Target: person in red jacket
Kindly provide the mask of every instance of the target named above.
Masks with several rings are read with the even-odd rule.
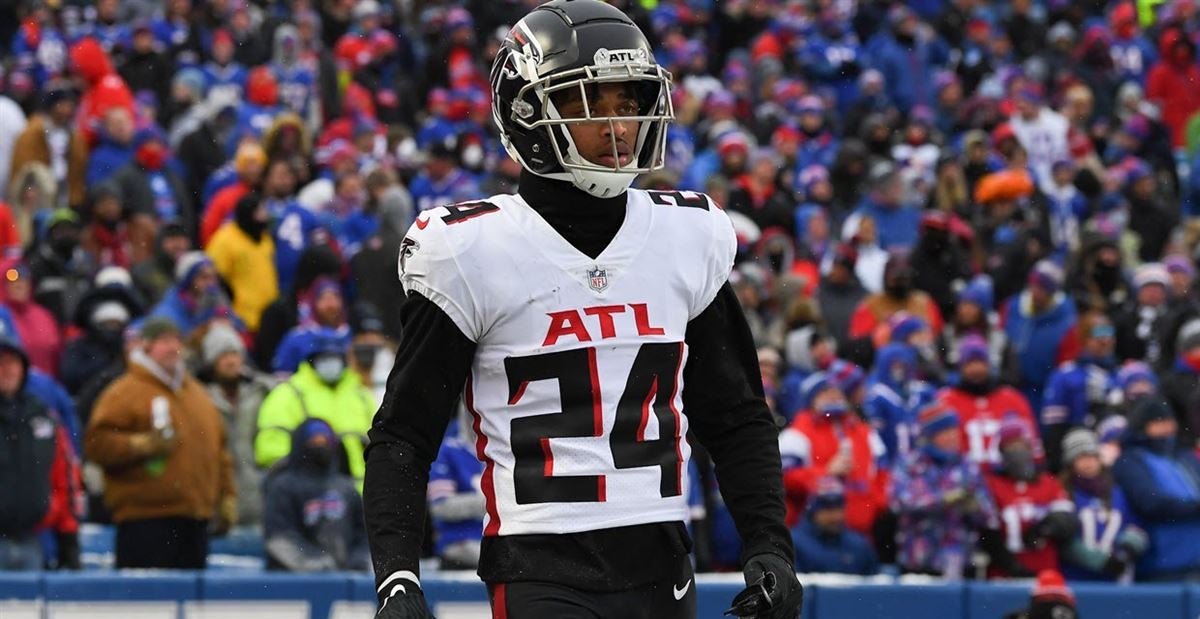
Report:
[[[239,146],[234,157],[234,168],[238,177],[237,182],[220,190],[212,197],[203,214],[200,233],[201,247],[207,246],[209,240],[219,227],[232,217],[237,203],[240,199],[258,187],[268,163],[266,153],[258,143],[247,140]]]
[[[857,417],[843,393],[824,373],[818,372],[806,379],[802,386],[802,410],[779,437],[788,510],[787,521],[790,527],[804,514],[806,501],[816,490],[820,480],[826,477],[836,477],[846,488],[846,519],[848,527],[863,534],[872,535],[874,522],[879,512],[887,508],[889,473],[877,465],[885,450],[882,441],[871,427]]]
[[[54,377],[58,376],[58,367],[64,344],[59,324],[51,313],[33,299],[34,284],[31,271],[27,265],[16,260],[8,260],[0,264],[0,276],[3,282],[3,294],[0,298],[10,311],[25,352],[32,366]]]
[[[1156,104],[1162,112],[1162,119],[1171,131],[1174,147],[1180,149],[1186,145],[1186,128],[1188,119],[1200,108],[1200,89],[1195,87],[1200,81],[1200,69],[1197,65],[1195,47],[1186,34],[1178,29],[1171,28],[1164,31],[1159,39],[1161,58],[1151,69],[1147,77],[1146,90],[1146,99]]]
[[[101,119],[108,110],[114,107],[126,108],[132,117],[134,110],[134,98],[129,88],[114,68],[107,53],[93,37],[85,37],[71,47],[69,53],[74,72],[78,74],[86,84],[78,108],[78,122],[80,131],[89,145],[94,145]]]
[[[1046,569],[1059,570],[1059,547],[1074,540],[1079,525],[1072,503],[1060,482],[1054,477],[1040,468],[1035,459],[1033,448],[1033,426],[1019,416],[1010,416],[1001,423],[999,439],[1001,464],[984,475],[996,504],[1004,546],[1024,569],[1034,573]],[[994,564],[989,570],[991,576],[1011,576],[1016,575]]]
[[[1000,464],[999,434],[1002,421],[1008,416],[1018,416],[1032,429],[1031,436],[1033,451],[1036,458],[1041,459],[1043,455],[1043,446],[1037,431],[1036,419],[1026,398],[1016,389],[999,383],[993,372],[987,344],[979,335],[970,335],[962,338],[959,349],[959,380],[957,385],[943,389],[938,395],[938,400],[954,410],[961,420],[961,449],[965,456],[985,470]]]

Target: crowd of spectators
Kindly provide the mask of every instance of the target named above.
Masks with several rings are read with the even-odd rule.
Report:
[[[1200,11],[1193,1],[1013,0],[611,0],[640,24],[675,83],[665,168],[638,179],[643,188],[707,192],[732,215],[740,246],[731,280],[755,339],[767,400],[778,420],[788,508],[800,570],[869,574],[886,569],[956,578],[1028,576],[1059,569],[1070,579],[1164,580],[1200,577],[1200,295],[1195,288],[1200,246]],[[115,523],[118,567],[203,567],[209,538],[236,527],[261,529],[271,569],[365,569],[360,500],[364,442],[401,334],[396,266],[402,237],[419,210],[516,190],[522,170],[497,144],[487,75],[500,41],[535,0],[130,0],[31,0],[0,6],[0,385],[0,568],[79,567],[78,522]],[[430,473],[431,552],[447,567],[472,567],[477,557],[483,504],[468,428],[455,424]],[[737,569],[738,539],[703,453],[698,451],[691,493],[699,570]]]

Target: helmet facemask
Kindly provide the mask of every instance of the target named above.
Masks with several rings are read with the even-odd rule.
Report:
[[[642,56],[627,62],[613,62],[609,55],[596,53],[596,64],[532,79],[519,90],[509,110],[495,109],[496,114],[509,114],[512,122],[524,130],[541,133],[550,139],[540,141],[551,146],[560,169],[538,174],[543,176],[571,182],[580,189],[596,197],[612,197],[624,192],[638,175],[663,168],[666,146],[667,125],[675,118],[670,95],[671,77],[667,71]],[[584,158],[570,132],[570,125],[581,123],[608,123],[613,165],[605,165]],[[589,96],[603,84],[625,83],[631,88],[637,107],[636,114],[601,116],[593,107]],[[631,143],[630,162],[620,165],[616,123],[638,122],[637,134]],[[583,102],[583,114],[565,118],[555,101],[572,96],[572,88]],[[505,139],[505,144],[511,155],[529,169],[509,140]],[[532,69],[514,57],[517,71],[531,77],[524,69]]]

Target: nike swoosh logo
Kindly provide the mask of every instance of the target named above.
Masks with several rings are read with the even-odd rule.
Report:
[[[415,222],[418,229],[423,231],[429,223],[429,219],[427,218],[421,219],[423,218],[417,218]]]
[[[690,578],[682,588],[673,587],[673,593],[674,597],[677,601],[682,599],[687,593],[690,588],[692,582]]]

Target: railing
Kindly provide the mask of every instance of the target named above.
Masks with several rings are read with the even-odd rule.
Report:
[[[362,574],[293,575],[256,572],[150,572],[0,573],[0,619],[99,619],[105,617],[135,619],[369,619],[372,615],[374,595],[372,578]],[[868,579],[815,575],[801,577],[807,588],[804,619],[878,618],[915,619],[940,618],[997,619],[1026,605],[1032,583],[944,583],[919,579],[881,577]],[[1105,583],[1073,584],[1082,619],[1188,619],[1200,616],[1200,585],[1166,584],[1123,586]],[[424,575],[423,585],[439,619],[481,619],[489,617],[485,588],[472,573],[436,573]],[[732,597],[741,587],[739,574],[698,575],[696,584],[699,619],[718,619]]]

